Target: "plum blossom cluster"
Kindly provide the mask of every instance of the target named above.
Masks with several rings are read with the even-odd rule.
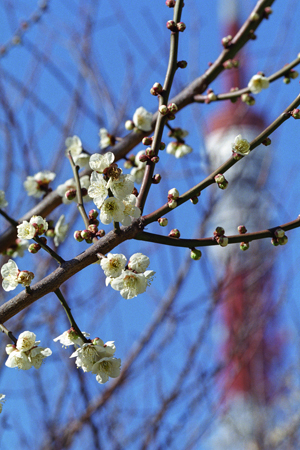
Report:
[[[31,196],[35,198],[40,198],[52,190],[49,187],[49,183],[55,179],[56,174],[50,171],[46,170],[37,173],[33,176],[28,176],[23,184],[25,189],[27,192],[28,196]]]
[[[113,254],[109,253],[105,258],[101,259],[100,263],[106,277],[106,285],[110,285],[115,290],[120,291],[121,296],[126,299],[130,299],[146,291],[147,286],[149,286],[155,274],[155,272],[151,270],[146,270],[150,263],[150,259],[141,253],[136,253],[131,256],[128,263],[126,257],[122,254]]]
[[[41,341],[36,341],[36,336],[33,332],[25,331],[20,334],[18,339],[16,345],[8,344],[6,347],[6,353],[8,354],[8,358],[5,364],[8,367],[13,368],[17,368],[23,370],[28,370],[32,367],[39,369],[42,364],[44,359],[52,354],[52,351],[48,348],[39,347],[38,345]]]
[[[5,291],[9,291],[13,290],[20,284],[26,287],[30,286],[31,282],[34,277],[33,273],[26,270],[22,271],[19,270],[17,265],[14,260],[10,260],[2,266],[1,271],[1,275],[3,279],[2,286]]]
[[[148,132],[152,130],[152,124],[151,126],[153,115],[153,114],[149,112],[143,107],[142,106],[138,108],[137,109],[134,114],[132,120],[127,120],[125,124],[125,129],[130,130]]]
[[[121,222],[124,226],[131,225],[132,219],[140,217],[141,213],[140,209],[136,205],[136,196],[132,193],[134,189],[134,182],[131,176],[123,174],[121,169],[114,162],[115,157],[113,153],[108,152],[103,155],[97,154],[93,154],[90,159],[90,166],[93,171],[90,180],[90,185],[88,189],[88,195],[92,198],[94,203],[100,211],[100,220],[103,224],[107,225],[113,222]]]
[[[90,372],[96,375],[96,379],[98,383],[103,384],[108,381],[109,377],[114,378],[118,377],[120,374],[121,359],[113,357],[116,349],[114,341],[109,341],[105,343],[99,338],[96,338],[87,342],[83,342],[82,338],[77,334],[74,328],[66,331],[61,335],[54,339],[55,342],[59,341],[64,347],[74,345],[76,349],[69,358],[76,358],[75,361],[77,368],[81,368],[84,372]],[[84,337],[89,336],[87,333],[83,333]]]
[[[17,234],[18,238],[23,239],[28,239],[26,240],[32,239],[37,236],[44,234],[48,229],[48,225],[47,221],[40,216],[32,216],[29,222],[28,221],[24,221],[19,225],[17,227]]]
[[[82,147],[82,143],[79,137],[75,135],[72,137],[68,137],[65,141],[66,148],[65,152],[67,157],[69,153],[70,153],[73,159],[74,163],[80,167],[81,168],[88,167],[89,160],[90,156],[86,153],[84,152]]]
[[[214,238],[217,243],[222,247],[226,247],[228,244],[228,237],[225,236],[225,232],[224,228],[219,226],[218,228],[217,226],[214,232]]]

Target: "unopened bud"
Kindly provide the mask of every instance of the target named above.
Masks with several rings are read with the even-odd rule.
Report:
[[[33,254],[37,253],[41,248],[41,246],[39,244],[35,243],[34,244],[30,244],[28,247],[28,251]]]
[[[89,219],[96,219],[98,217],[99,213],[96,209],[91,209],[93,210],[90,210],[88,215]]]
[[[171,237],[176,238],[180,238],[180,231],[177,229],[172,229],[169,234],[168,236]]]
[[[237,227],[239,234],[243,234],[247,233],[247,230],[245,226],[243,225],[241,225]]]
[[[248,250],[250,245],[249,242],[244,242],[240,243],[240,248],[243,252],[244,251]]]
[[[76,241],[81,242],[84,240],[81,235],[82,230],[81,232],[81,230],[78,230],[74,232],[74,238]]]
[[[232,40],[232,36],[230,35],[227,36],[222,38],[221,42],[224,48],[230,47],[228,46],[230,45]]]
[[[145,155],[148,157],[152,157],[155,156],[155,151],[149,147],[149,149],[148,147],[145,151]]]
[[[290,78],[288,77],[284,77],[283,80],[284,83],[286,84],[290,84]]]
[[[223,67],[226,69],[231,69],[233,68],[233,64],[232,60],[228,60],[223,63]]]
[[[177,63],[177,67],[183,69],[185,69],[186,68],[188,63],[186,62],[188,61],[183,60],[182,61],[178,61]]]
[[[214,236],[223,236],[225,232],[224,228],[219,226],[218,228],[217,226],[214,232]]]
[[[152,181],[153,184],[159,184],[161,180],[161,175],[159,174],[157,174],[153,176]]]
[[[183,32],[186,28],[186,26],[184,22],[181,22],[177,23],[177,28],[179,32]]]
[[[216,101],[217,99],[217,97],[214,92],[210,92],[207,96],[207,97],[209,101],[209,102]]]
[[[173,209],[177,207],[177,203],[176,201],[171,199],[171,200],[168,201],[168,207],[171,209]]]
[[[155,163],[156,165],[159,161],[159,157],[157,156],[155,156],[151,158],[151,162]]]
[[[179,193],[177,189],[175,188],[173,188],[169,190],[168,193],[168,198],[176,200],[179,196]]]
[[[277,239],[276,238],[272,238],[271,241],[272,245],[277,246],[279,246],[279,243]]]
[[[144,162],[148,161],[149,158],[145,155],[147,154],[143,154],[139,156],[139,161]]]
[[[47,230],[45,234],[46,234],[47,237],[53,238],[55,236],[55,232],[53,228],[51,228]]]
[[[228,185],[229,184],[227,180],[225,178],[224,182],[220,183],[218,183],[218,187],[223,190],[227,189]]]
[[[289,73],[289,76],[291,79],[295,79],[299,76],[299,72],[295,70],[291,69]]]
[[[167,28],[172,31],[177,31],[176,23],[172,20],[169,20],[166,24]]]
[[[200,250],[196,249],[191,249],[191,253],[190,255],[193,260],[199,260],[201,258],[202,254],[202,252]]]
[[[32,279],[33,281],[34,275],[32,272],[26,270],[24,271],[20,271],[17,276],[17,280],[19,284],[21,284],[26,287],[26,286],[30,286]]]
[[[278,243],[281,245],[286,245],[288,241],[288,238],[285,234],[282,238],[278,238]]]
[[[175,5],[175,0],[166,0],[166,6],[170,7],[168,8],[173,8]]]
[[[166,115],[169,111],[168,112],[168,107],[166,105],[162,105],[159,107],[159,111],[162,115]]]
[[[162,92],[163,88],[161,84],[159,83],[154,83],[154,84],[150,90],[150,93],[155,96],[159,95]]]
[[[159,218],[158,221],[159,225],[163,227],[167,226],[168,224],[168,219],[164,217],[163,218]]]
[[[279,228],[277,228],[274,233],[274,234],[277,238],[281,238],[285,235],[285,231],[283,229]]]
[[[65,197],[70,201],[74,200],[76,196],[76,189],[70,189],[65,192]]]
[[[90,230],[86,229],[82,231],[81,232],[81,237],[84,239],[91,239],[93,237],[93,233]]]
[[[172,103],[168,105],[168,108],[169,112],[173,113],[178,111],[178,108],[176,104],[174,103]]]
[[[243,156],[235,152],[233,152],[232,155],[233,159],[237,161],[238,161],[243,158]]]
[[[126,160],[123,165],[125,169],[131,169],[133,166],[134,165],[130,162],[132,161]]]
[[[142,143],[145,145],[151,145],[153,140],[153,138],[151,137],[145,137],[142,139]]]
[[[294,109],[291,113],[292,117],[296,119],[300,119],[300,110],[298,108]]]
[[[90,225],[94,225],[98,227],[99,223],[99,220],[95,219],[90,219],[89,222]]]
[[[105,231],[103,229],[99,230],[96,234],[96,236],[101,237],[105,236]]]
[[[271,139],[268,137],[261,143],[265,146],[269,146],[271,143]]]
[[[198,197],[193,197],[189,200],[194,204],[197,204],[199,200],[198,201]]]
[[[164,150],[166,146],[167,145],[163,142],[161,142],[159,148],[159,150]]]
[[[97,226],[95,224],[91,224],[88,226],[88,230],[92,232],[94,234],[96,234],[98,230]]]
[[[259,16],[258,13],[252,13],[250,16],[250,20],[253,21],[255,21],[259,20]]]
[[[225,180],[225,178],[223,174],[217,174],[214,178],[215,182],[218,183],[223,183]]]
[[[129,131],[133,130],[134,128],[134,124],[132,120],[127,120],[125,123],[125,129]]]
[[[266,7],[264,10],[264,14],[265,18],[268,18],[269,15],[273,13],[273,11],[271,7]]]
[[[247,105],[252,106],[255,104],[255,100],[254,97],[248,94],[243,94],[241,97],[242,102],[245,102]]]
[[[217,240],[218,244],[222,247],[226,247],[228,244],[228,238],[224,236],[221,236],[217,238]]]

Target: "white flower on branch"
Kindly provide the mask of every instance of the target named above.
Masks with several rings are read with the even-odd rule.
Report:
[[[32,279],[33,281],[34,275],[32,272],[28,271],[24,270],[26,271],[19,271],[17,278],[18,283],[21,284],[26,287],[30,286]]]
[[[103,357],[103,358],[99,360],[93,365],[92,369],[92,373],[96,375],[96,379],[98,383],[103,384],[108,381],[109,377],[114,378],[118,377],[120,374],[121,359],[112,357]]]
[[[108,253],[106,258],[102,258],[100,262],[101,268],[103,269],[104,273],[107,277],[111,277],[113,278],[117,277],[121,275],[123,269],[125,268],[127,261],[126,257],[122,254],[114,254]]]
[[[147,132],[152,130],[152,126],[151,125],[153,114],[149,112],[143,107],[139,107],[135,112],[133,116],[133,122],[136,128],[143,131]]]
[[[97,171],[95,172],[103,173],[106,168],[107,168],[114,162],[115,158],[114,154],[112,152],[108,152],[103,155],[98,154],[98,153],[91,155],[90,159],[89,164],[92,170]]]
[[[18,238],[23,239],[30,240],[28,239],[33,239],[33,238],[36,234],[36,228],[30,223],[26,221],[23,221],[22,224],[18,225],[17,228],[17,234]]]
[[[4,394],[0,394],[0,413],[2,412],[3,406],[4,401],[5,403],[5,398],[6,396]]]
[[[76,184],[74,178],[68,180],[63,184],[62,184],[57,187],[57,192],[62,198],[62,202],[65,204],[69,204],[73,202],[78,202],[78,201],[77,194],[74,199],[70,200],[69,200],[65,197],[65,193],[70,190],[73,189],[77,190],[76,189]],[[90,184],[90,177],[87,175],[80,177],[80,182],[81,188],[83,188],[88,189]],[[84,195],[83,200],[88,203],[91,199],[88,195]]]
[[[141,214],[141,210],[136,206],[137,198],[134,194],[130,194],[130,195],[125,198],[124,197],[123,203],[125,207],[124,212],[125,216],[123,220],[121,220],[122,225],[127,226],[131,224],[132,222],[132,218],[139,218]]]
[[[130,299],[140,294],[145,292],[147,287],[147,280],[144,274],[139,273],[135,273],[130,270],[125,270],[119,277],[115,278],[109,279],[109,283],[114,290],[120,291],[121,296],[126,299]]]
[[[65,216],[63,215],[61,215],[56,224],[54,230],[55,235],[54,236],[54,243],[56,247],[65,240],[69,226],[69,224],[66,224],[65,221]]]
[[[6,291],[14,290],[17,286],[19,284],[17,279],[19,271],[17,264],[12,260],[9,260],[7,263],[2,266],[1,270],[1,274],[3,279],[2,284],[3,289]]]
[[[39,172],[33,176],[28,176],[23,184],[25,189],[26,189],[28,196],[32,196],[35,198],[40,198],[48,191],[48,187],[49,183],[55,179],[56,175],[56,174],[50,171],[47,170]]]
[[[103,203],[101,207],[100,215],[100,219],[103,224],[107,225],[114,221],[118,222],[122,221],[125,217],[124,213],[125,207],[125,206],[122,201],[118,199],[113,197],[108,197]]]
[[[65,140],[66,150],[66,154],[67,156],[69,152],[71,153],[72,157],[77,156],[82,153],[82,143],[79,137],[75,135],[73,137],[69,137]]]
[[[239,154],[243,156],[248,155],[250,152],[250,144],[246,139],[242,139],[242,137],[241,135],[237,135],[235,139],[233,144],[232,145],[232,151]]]
[[[84,343],[81,337],[79,336],[74,328],[70,328],[70,329],[64,332],[53,340],[55,342],[59,341],[62,345],[64,347],[71,346],[69,345],[74,345],[75,347],[79,347],[83,345]],[[88,337],[90,336],[89,333],[83,332],[82,331],[83,336]]]
[[[101,149],[104,149],[115,144],[115,140],[114,136],[110,135],[106,129],[105,128],[101,128],[99,131],[99,135],[100,139],[99,146]]]
[[[81,168],[88,168],[89,165],[90,155],[89,155],[86,153],[83,152],[78,155],[73,157],[73,160],[75,164]]]
[[[9,205],[8,204],[8,203],[5,198],[5,192],[2,190],[0,190],[0,208],[4,208]]]
[[[102,175],[95,171],[93,171],[91,175],[90,182],[91,183],[88,189],[88,194],[93,200],[96,206],[100,209],[104,201],[108,195],[108,191],[107,184],[104,179]]]
[[[136,253],[131,256],[129,261],[128,264],[128,268],[138,273],[142,273],[146,270],[150,263],[150,258],[145,255],[141,253]]]
[[[29,223],[36,229],[37,233],[37,234],[41,235],[47,231],[48,229],[48,225],[47,221],[40,216],[34,216],[36,215],[32,216]]]
[[[134,182],[131,176],[129,175],[121,174],[117,179],[109,178],[109,180],[107,184],[107,188],[109,188],[114,196],[120,200],[122,200],[126,197],[131,194],[134,188]]]
[[[255,74],[251,79],[248,84],[248,87],[253,94],[258,94],[262,89],[266,89],[269,87],[269,83],[268,79],[264,76],[260,74]]]
[[[193,151],[191,147],[183,143],[173,141],[168,144],[166,148],[166,152],[173,155],[177,158],[181,158],[190,153]]]
[[[7,367],[14,368],[18,368],[24,370],[29,370],[33,365],[36,369],[40,368],[44,359],[52,354],[52,352],[49,348],[37,347],[40,342],[35,340],[36,336],[33,332],[26,331],[21,333],[17,341],[16,346],[12,345],[6,346],[6,352],[9,356],[5,364]]]

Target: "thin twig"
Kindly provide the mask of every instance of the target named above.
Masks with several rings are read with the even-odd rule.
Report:
[[[78,202],[77,205],[78,210],[81,215],[84,222],[85,228],[88,229],[89,223],[89,219],[85,210],[83,202],[80,180],[78,172],[80,167],[75,164],[70,151],[69,153],[68,151],[68,156],[72,169],[76,185],[76,190]]]

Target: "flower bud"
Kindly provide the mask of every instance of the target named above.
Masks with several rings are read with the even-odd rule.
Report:
[[[168,193],[168,198],[176,200],[174,199],[177,199],[179,197],[179,193],[177,189],[175,188],[173,188],[169,190]]]
[[[139,161],[143,162],[147,162],[148,160],[148,156],[147,158],[146,154],[143,154],[139,156]]]
[[[267,18],[268,18],[269,15],[273,13],[273,11],[271,7],[266,7],[264,10],[264,17]]]
[[[223,67],[226,69],[232,69],[233,67],[233,65],[232,60],[228,60],[223,63]]]
[[[176,238],[180,238],[180,233],[178,229],[172,229],[169,234],[168,236],[171,237]]]
[[[164,217],[163,218],[159,218],[158,221],[159,225],[163,227],[167,226],[168,224],[168,219]]]
[[[155,164],[159,162],[159,157],[157,156],[155,156],[151,158],[151,162],[155,163]]]
[[[210,101],[208,102],[216,101],[217,99],[217,97],[214,92],[210,92],[207,97],[207,99]]]
[[[175,114],[174,114],[170,112],[169,111],[167,118],[169,120],[175,120],[176,117]]]
[[[245,226],[243,225],[241,225],[237,227],[239,234],[243,234],[247,233],[247,230]]]
[[[285,231],[283,229],[279,228],[277,228],[274,233],[275,237],[280,238],[281,238],[285,235]]]
[[[153,140],[153,138],[151,137],[145,137],[142,139],[142,143],[145,145],[151,145]]]
[[[193,197],[189,200],[194,204],[197,204],[199,200],[198,201],[198,197]]]
[[[271,143],[271,139],[268,137],[261,143],[265,146],[269,146]]]
[[[218,183],[218,187],[223,190],[224,190],[228,187],[228,183],[229,184],[227,180],[223,180],[225,181],[221,183]]]
[[[157,174],[153,176],[152,181],[153,184],[159,184],[161,180],[161,175],[159,174]]]
[[[225,232],[224,228],[222,227],[216,227],[215,231],[214,232],[214,236],[223,236]]]
[[[133,130],[134,128],[134,124],[132,120],[127,120],[125,123],[125,129],[129,131]]]
[[[47,230],[45,234],[46,234],[47,237],[53,238],[55,236],[55,232],[53,228],[51,228]]]
[[[300,119],[300,110],[298,108],[294,109],[291,113],[292,117],[295,119]]]
[[[292,79],[296,79],[299,75],[298,71],[297,71],[293,69],[291,69],[289,73],[289,77]]]
[[[159,148],[159,150],[164,150],[166,146],[167,145],[163,142],[161,142]]]
[[[244,251],[248,250],[250,245],[249,242],[244,242],[240,243],[240,248],[243,252]]]
[[[90,219],[89,222],[90,225],[94,225],[98,227],[99,225],[99,220],[95,219]]]
[[[226,247],[228,244],[228,238],[224,236],[221,236],[217,238],[217,240],[218,244],[222,247]]]
[[[290,78],[288,77],[284,77],[283,80],[284,83],[286,84],[290,84]]]
[[[155,96],[159,95],[162,92],[163,88],[161,84],[159,83],[154,83],[154,84],[150,90],[150,93]]]
[[[90,220],[93,219],[97,219],[97,218],[99,214],[97,210],[95,209],[93,209],[89,211],[88,217]]]
[[[29,286],[30,286],[32,279],[33,281],[34,275],[32,272],[26,270],[24,271],[20,271],[17,277],[17,280],[19,284],[21,284],[26,287]]]
[[[166,25],[169,30],[173,31],[177,31],[176,23],[173,20],[169,20]]]
[[[132,161],[126,160],[123,165],[125,169],[131,169],[133,166],[131,162]]]
[[[250,16],[250,20],[253,21],[255,21],[259,20],[259,16],[258,13],[252,13]]]
[[[276,238],[272,238],[271,241],[272,245],[277,246],[279,245],[279,243],[277,239]]]
[[[170,7],[168,8],[173,8],[175,5],[175,0],[166,0],[166,6]]]
[[[284,245],[287,244],[288,240],[288,238],[285,234],[283,237],[279,238],[278,237],[278,242],[280,245]]]
[[[168,201],[168,207],[171,209],[173,209],[177,207],[177,202],[174,200],[172,199]]]
[[[98,231],[98,229],[96,225],[95,224],[91,224],[88,226],[88,230],[92,232],[94,234],[96,234]]]
[[[168,112],[168,107],[165,105],[161,105],[159,108],[159,112],[163,115],[164,115],[168,114],[169,110]]]
[[[203,253],[199,250],[194,248],[195,249],[191,249],[191,253],[190,255],[193,260],[199,260],[201,258],[202,254]]]
[[[82,231],[81,232],[81,237],[84,239],[91,239],[93,237],[93,233],[90,230],[86,229]]]
[[[28,247],[28,251],[33,254],[37,253],[41,248],[41,246],[39,244],[35,243],[34,244],[30,244]]]
[[[178,61],[177,63],[177,67],[183,69],[185,69],[186,68],[188,63],[186,62],[188,61],[183,60],[182,61]]]
[[[218,183],[223,183],[225,180],[225,178],[223,174],[217,174],[214,178],[215,182]]]
[[[70,189],[65,192],[65,197],[70,201],[74,200],[76,196],[76,189]]]
[[[183,32],[186,28],[186,26],[184,22],[181,22],[177,23],[177,28],[179,32]]]
[[[221,42],[224,48],[228,48],[230,45],[232,40],[232,36],[230,35],[227,36],[222,38]]]
[[[255,98],[248,94],[243,94],[241,97],[242,102],[246,103],[247,105],[252,106],[255,104]]]
[[[105,231],[103,229],[99,230],[96,234],[96,236],[100,237],[100,238],[104,236],[105,236]]]
[[[81,230],[78,230],[74,232],[74,238],[76,241],[81,242],[84,240],[81,235],[82,230],[81,232]]]
[[[155,151],[149,147],[149,149],[148,147],[145,151],[145,155],[148,157],[152,157],[155,156]]]

